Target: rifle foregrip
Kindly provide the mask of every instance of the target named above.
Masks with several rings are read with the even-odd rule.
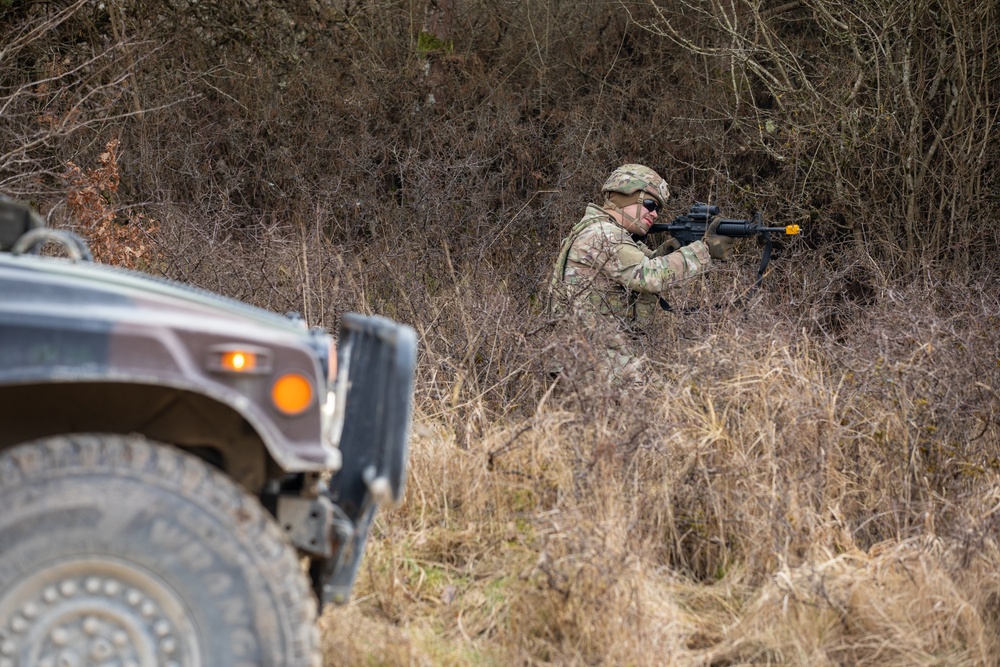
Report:
[[[724,219],[720,221],[715,233],[722,236],[738,238],[753,236],[764,229],[748,220],[730,220]]]

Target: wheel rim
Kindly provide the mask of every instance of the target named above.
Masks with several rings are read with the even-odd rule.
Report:
[[[0,666],[33,665],[40,667],[192,667],[200,664],[196,626],[180,598],[162,579],[133,563],[101,556],[81,558],[45,564],[24,574],[13,588],[0,595]]]

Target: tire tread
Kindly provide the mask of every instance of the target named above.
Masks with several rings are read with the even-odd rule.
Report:
[[[196,457],[166,445],[151,442],[141,436],[81,434],[56,436],[21,445],[0,454],[0,486],[7,491],[30,485],[34,481],[62,474],[83,471],[109,475],[140,476],[143,480],[177,492],[216,514],[222,514],[257,554],[262,580],[269,583],[275,600],[280,601],[285,609],[278,611],[292,632],[286,656],[276,656],[275,667],[319,667],[322,663],[316,619],[316,602],[299,564],[297,554],[271,516],[258,501],[221,472],[211,468]]]

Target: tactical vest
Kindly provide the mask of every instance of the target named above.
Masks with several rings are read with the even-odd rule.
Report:
[[[650,324],[658,306],[658,297],[654,294],[635,292],[607,279],[606,289],[598,289],[594,286],[585,289],[584,301],[591,311],[613,320],[623,327],[634,331],[643,329]],[[565,276],[569,255],[575,241],[584,230],[602,219],[601,215],[589,214],[576,224],[563,242],[552,274],[547,309],[550,315],[561,313],[567,294],[561,294],[566,289]]]

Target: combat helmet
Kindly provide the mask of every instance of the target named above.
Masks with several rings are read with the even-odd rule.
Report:
[[[657,200],[661,208],[665,207],[670,196],[669,190],[665,180],[653,170],[645,166],[637,164],[626,164],[614,170],[603,186],[602,190],[605,194],[613,192],[628,195],[641,191],[647,193]]]

